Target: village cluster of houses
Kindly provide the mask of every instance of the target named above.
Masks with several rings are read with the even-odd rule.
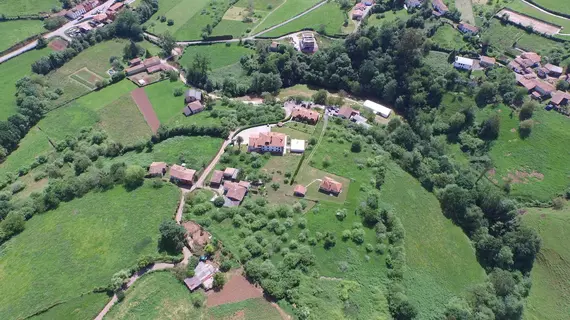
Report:
[[[117,15],[124,8],[125,2],[117,2],[112,5],[104,12],[100,12],[92,17],[92,19],[86,24],[82,24],[78,26],[79,31],[83,32],[87,32],[95,28],[111,23],[115,19]],[[57,13],[57,16],[64,16],[71,20],[80,19],[87,13],[95,8],[102,3],[98,0],[89,0],[83,2],[68,10],[63,10]]]
[[[179,165],[175,164],[169,168],[168,164],[164,162],[154,162],[150,165],[147,176],[150,177],[164,177],[169,170],[170,177],[170,181],[175,184],[190,187],[193,185],[197,178],[196,174],[196,170],[191,169],[187,168],[183,165]]]
[[[496,64],[496,59],[491,57],[480,55],[478,59],[467,58],[467,57],[456,56],[453,64],[455,68],[463,70],[482,70],[488,68],[494,67]]]
[[[242,202],[250,189],[251,185],[250,181],[238,181],[239,169],[228,167],[223,170],[215,170],[211,176],[209,184],[211,188],[216,189],[223,188],[223,193],[225,202],[224,205],[228,207],[239,206]]]
[[[374,3],[374,1],[370,0],[362,0],[356,4],[353,8],[352,11],[351,16],[353,20],[361,21],[367,15]]]
[[[319,187],[319,191],[328,195],[335,196],[339,196],[343,189],[343,184],[337,181],[332,178],[325,176],[321,181]],[[307,187],[299,184],[294,187],[293,195],[299,197],[305,197],[307,192]]]
[[[191,88],[186,91],[184,97],[184,102],[186,106],[183,108],[182,113],[187,117],[198,113],[204,111],[204,106],[202,102],[203,100],[203,96],[201,91],[196,89]]]

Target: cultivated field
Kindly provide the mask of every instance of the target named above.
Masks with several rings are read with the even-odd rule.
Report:
[[[100,127],[108,133],[110,139],[125,144],[132,144],[141,140],[148,140],[152,134],[151,128],[149,127],[139,109],[129,93],[120,97],[100,110],[98,113],[98,127]]]
[[[344,33],[342,29],[344,21],[347,17],[347,13],[343,11],[337,3],[333,2],[329,2],[315,10],[295,20],[269,32],[262,35],[265,37],[278,37],[304,29],[311,29],[320,32],[324,32],[325,35],[336,35]]]
[[[61,2],[57,0],[5,0],[0,2],[0,13],[4,14],[8,16],[13,16],[31,14],[37,14],[41,12],[49,13],[53,7],[61,7]]]
[[[305,11],[320,2],[319,0],[286,0],[283,4],[276,8],[263,19],[252,31],[253,34],[257,33],[276,25],[289,19]]]
[[[0,52],[5,50],[9,48],[17,43],[22,41],[30,37],[41,33],[47,31],[43,26],[43,22],[39,20],[17,20],[13,21],[8,21],[0,22]]]
[[[0,318],[5,319],[23,318],[57,303],[75,299],[99,286],[104,286],[109,283],[113,274],[120,270],[133,266],[140,256],[156,253],[159,232],[158,227],[162,220],[171,218],[179,198],[179,189],[171,185],[166,185],[158,190],[147,185],[129,193],[119,186],[109,191],[100,193],[92,192],[79,199],[60,204],[58,209],[34,217],[26,223],[26,230],[2,246],[0,286],[10,294],[0,296]]]
[[[473,8],[472,0],[455,0],[455,7],[460,11],[462,20],[474,25],[475,25],[475,19],[474,15]]]
[[[513,50],[513,45],[528,51],[532,51],[540,53],[545,52],[545,53],[555,48],[561,48],[562,44],[535,34],[530,34],[521,29],[511,25],[503,25],[497,19],[493,19],[490,24],[490,27],[483,32],[483,37],[488,37],[493,50],[499,50],[499,53],[508,52],[512,55],[517,55],[519,51]]]
[[[263,298],[257,298],[255,299],[249,299],[241,302],[226,304],[211,308],[209,308],[207,313],[210,320],[228,320],[232,319],[249,320],[283,320],[277,309]]]
[[[114,306],[104,319],[119,319],[200,319],[204,311],[202,308],[198,308],[193,305],[193,299],[205,299],[198,297],[204,294],[199,291],[192,293],[168,271],[163,271],[145,275],[140,279],[130,288],[126,292],[126,298],[120,303]]]
[[[547,13],[541,11],[519,0],[509,3],[507,7],[521,13],[534,17],[552,24],[561,26],[564,29],[559,33],[570,33],[570,20],[556,17]],[[535,30],[539,28],[534,26]],[[533,23],[537,25],[540,23]]]
[[[187,67],[192,63],[193,59],[196,54],[201,54],[209,58],[211,70],[213,70],[228,66],[239,62],[241,57],[245,55],[249,55],[255,53],[250,49],[233,43],[228,47],[224,44],[218,44],[194,46],[187,47],[179,61],[180,65]]]
[[[550,35],[554,35],[559,33],[561,29],[559,26],[539,20],[530,17],[509,9],[503,9],[497,13],[497,17],[503,17],[504,15],[508,16],[508,20],[516,24],[521,25],[525,27],[531,27],[537,32],[544,34]]]
[[[145,24],[148,28],[149,31],[155,34],[161,34],[168,30],[172,34],[174,34],[188,21],[194,18],[195,15],[200,15],[200,11],[206,6],[209,1],[207,0],[162,0],[160,3],[158,12],[153,15]],[[174,20],[174,25],[168,26],[166,21],[161,23],[159,19],[162,15],[169,19]]]
[[[557,320],[567,319],[570,309],[570,251],[567,245],[570,238],[570,211],[566,208],[560,211],[532,208],[522,216],[524,224],[536,230],[542,239],[542,246],[536,260],[531,274],[532,286],[525,310],[525,319],[532,320],[548,319]]]

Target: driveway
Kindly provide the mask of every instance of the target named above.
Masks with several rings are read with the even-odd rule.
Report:
[[[243,141],[242,145],[247,145],[249,140],[249,136],[256,135],[260,133],[263,133],[270,132],[272,127],[276,125],[263,125],[261,126],[255,127],[243,130],[243,131],[238,134],[235,138],[239,136],[243,137]]]

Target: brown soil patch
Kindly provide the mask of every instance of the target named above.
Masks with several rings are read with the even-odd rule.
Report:
[[[153,132],[156,133],[160,125],[160,123],[150,101],[147,96],[143,88],[139,88],[132,91],[131,95],[133,99],[137,105],[140,111]]]
[[[508,16],[508,20],[516,24],[519,24],[526,27],[531,26],[537,32],[550,35],[557,34],[559,33],[561,29],[559,26],[539,20],[533,18],[511,10],[509,9],[502,9],[495,15],[500,18],[505,14],[509,15]]]
[[[529,172],[516,170],[513,174],[513,172],[509,172],[506,177],[502,177],[504,181],[508,181],[513,184],[517,184],[523,183],[521,184],[526,184],[533,181],[534,180],[542,181],[544,178],[544,174],[541,173],[536,171]]]
[[[489,176],[495,176],[496,172],[496,169],[494,168],[491,169],[487,171],[489,172],[487,172]]]
[[[193,250],[194,246],[198,246],[202,247],[206,245],[211,237],[211,235],[206,231],[198,224],[192,221],[187,221],[183,225],[187,232],[189,236],[188,243]]]
[[[253,298],[258,298],[263,297],[263,292],[261,288],[249,282],[242,274],[242,270],[240,269],[233,272],[232,273],[231,277],[222,290],[218,291],[209,291],[207,294],[207,306],[212,307],[228,303],[233,303],[242,301]]]
[[[52,41],[47,45],[55,51],[62,51],[66,49],[68,45],[68,44],[65,40],[61,39],[56,39]]]
[[[516,128],[512,128],[511,130],[510,128],[510,132],[514,133],[518,130]]]
[[[236,312],[231,316],[224,319],[231,320],[242,320],[246,319],[245,312],[244,310],[240,310]]]

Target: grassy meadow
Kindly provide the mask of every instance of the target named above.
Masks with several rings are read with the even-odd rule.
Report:
[[[28,14],[49,13],[53,7],[61,7],[61,2],[57,0],[4,0],[0,2],[0,13],[10,16],[24,15]]]
[[[438,45],[443,48],[453,50],[459,50],[468,44],[463,40],[463,35],[457,30],[451,26],[447,24],[443,24],[436,32],[432,37],[431,40]]]
[[[47,47],[40,50],[32,50],[0,64],[0,73],[3,77],[0,77],[0,120],[5,120],[16,112],[16,101],[15,97],[16,91],[15,83],[24,76],[31,74],[31,64],[41,57],[50,53],[51,49]]]
[[[271,12],[252,30],[252,34],[258,33],[262,31],[285,21],[307,10],[313,6],[320,2],[320,0],[286,0],[283,4],[276,8]]]
[[[18,43],[30,37],[41,33],[47,31],[43,26],[43,22],[39,20],[15,20],[9,21],[0,22],[0,51],[5,50]]]
[[[93,319],[102,310],[105,305],[111,298],[105,293],[88,293],[78,297],[68,300],[64,303],[56,306],[41,314],[32,317],[29,319],[36,320],[68,319]]]
[[[544,21],[563,27],[562,33],[569,33],[566,31],[570,30],[570,20],[563,18],[559,18],[539,10],[521,1],[514,1],[507,6],[507,7],[513,10],[527,15],[538,19]],[[570,5],[566,4],[563,6],[570,7]]]
[[[207,312],[208,319],[213,320],[243,319],[244,320],[281,320],[282,318],[280,314],[275,307],[272,306],[269,302],[262,298],[254,298],[239,302],[220,305],[215,307],[209,308]]]
[[[195,55],[200,54],[204,55],[210,59],[210,68],[213,70],[228,66],[239,62],[241,57],[245,55],[249,55],[254,52],[250,49],[233,43],[229,47],[223,44],[200,45],[187,47],[179,61],[180,65],[186,67],[191,64]]]
[[[337,35],[343,33],[342,28],[344,22],[347,17],[347,13],[342,10],[336,2],[330,2],[297,19],[269,32],[263,34],[264,37],[278,37],[308,28],[319,32],[323,32],[327,35]]]
[[[98,112],[98,126],[107,132],[110,139],[126,144],[132,144],[142,140],[147,140],[151,137],[152,132],[129,92],[111,103],[107,105]]]
[[[153,15],[145,24],[148,28],[149,32],[156,34],[161,34],[167,31],[174,35],[178,30],[184,26],[186,22],[194,18],[194,16],[200,15],[200,11],[208,4],[209,0],[162,0],[160,4],[158,12]],[[166,21],[164,22],[159,21],[161,16],[165,16],[168,19],[174,19],[174,25],[168,26]]]
[[[368,21],[368,26],[379,26],[385,23],[391,22],[397,20],[395,19],[400,19],[404,21],[408,19],[409,15],[406,10],[402,9],[403,10],[395,11],[389,11],[382,13],[374,14],[370,14],[367,21]]]
[[[537,231],[542,239],[542,246],[531,273],[532,286],[525,310],[525,319],[530,320],[548,319],[557,320],[567,319],[570,309],[570,251],[567,245],[570,238],[570,211],[568,207],[563,210],[557,211],[549,209],[531,208],[523,216],[523,223]]]
[[[534,0],[532,1],[550,10],[557,12],[568,14],[570,14],[570,3],[564,1],[556,0]]]
[[[131,287],[125,292],[126,296],[122,302],[114,306],[105,318],[110,320],[117,319],[196,319],[202,318],[203,309],[195,307],[192,303],[192,299],[194,295],[204,295],[201,291],[190,293],[186,287],[175,278],[171,272],[167,271],[161,271],[148,274],[141,278]]]
[[[34,217],[26,223],[26,230],[0,247],[0,287],[10,294],[0,296],[0,319],[15,319],[24,318],[56,303],[69,301],[75,304],[73,300],[97,287],[106,285],[110,282],[111,276],[119,270],[132,267],[140,256],[155,253],[159,236],[158,227],[163,220],[172,218],[179,198],[179,189],[172,185],[166,185],[156,190],[148,184],[130,193],[120,187],[101,193],[92,192],[79,199],[60,204],[58,209]]]

